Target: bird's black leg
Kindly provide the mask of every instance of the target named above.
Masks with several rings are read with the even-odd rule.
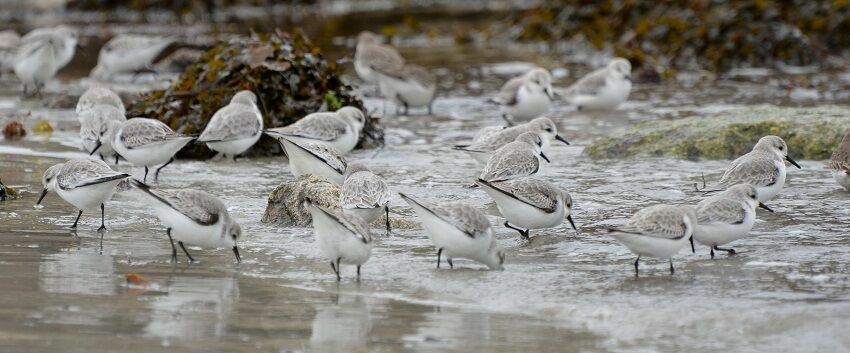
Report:
[[[449,263],[450,267],[450,269],[453,269],[453,263],[451,258],[447,258],[447,262]]]
[[[171,235],[171,228],[167,228],[167,235],[169,239],[170,243],[172,247],[172,252],[171,261],[173,262],[177,262],[177,250],[174,244],[173,239]]]
[[[357,270],[357,279],[359,282],[360,278],[360,272],[361,266],[359,265],[358,264],[356,268]]]
[[[529,231],[514,227],[515,226],[510,225],[510,223],[506,221],[504,224],[506,227],[514,230],[520,233],[520,234],[524,239],[528,240],[529,238]]]
[[[100,207],[101,209],[102,223],[98,231],[99,232],[106,230],[105,223],[105,207],[103,203],[101,203]]]
[[[118,165],[119,163],[119,155],[117,154],[115,154],[115,165]]]
[[[507,114],[502,114],[502,117],[505,121],[508,127],[510,127],[515,125],[514,123]]]
[[[340,263],[341,257],[338,257],[336,261],[336,274],[338,283],[340,281],[341,281],[340,271],[341,271]]]
[[[715,255],[714,251],[714,247],[710,247],[710,255],[711,259],[713,259]]]
[[[339,273],[337,269],[334,261],[330,261],[330,264],[334,273],[335,273],[339,282]]]
[[[428,115],[433,115],[433,102],[431,102],[430,104],[429,102],[428,109]]]
[[[639,262],[640,256],[638,256],[634,263],[635,275],[635,277],[638,277],[639,273]]]
[[[79,212],[76,218],[74,223],[73,224],[70,228],[72,229],[76,229],[78,224],[78,222],[83,212],[82,210],[79,210]]]
[[[675,272],[673,264],[672,259],[669,260],[670,267],[670,271],[671,275]]]
[[[390,221],[389,216],[389,211],[388,204],[386,207],[385,205],[386,224],[386,231],[388,236],[390,235],[391,229]]]
[[[146,178],[148,174],[149,170],[150,169],[146,166],[144,167],[145,171],[143,179],[143,182],[147,183],[146,182]]]
[[[161,170],[170,164],[174,161],[174,158],[171,158],[170,160],[163,165],[158,168],[157,169],[155,173],[155,179],[153,180],[158,180],[158,176]]]
[[[689,239],[692,250],[692,253],[695,253],[695,249],[693,237],[692,237]]]
[[[408,115],[409,113],[408,114],[409,110],[409,107],[407,103],[404,103],[404,115]]]
[[[182,241],[178,241],[178,243],[181,248],[189,259],[190,262],[194,262],[194,260],[190,254],[189,254]]]
[[[736,252],[733,248],[721,248],[715,245],[713,248],[715,250],[722,251],[726,251],[729,255],[733,255],[737,253]]]
[[[438,251],[437,265],[437,269],[441,268],[440,267],[441,258],[441,254],[443,249],[441,248],[439,248]]]

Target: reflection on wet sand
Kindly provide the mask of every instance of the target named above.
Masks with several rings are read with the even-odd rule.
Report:
[[[167,339],[176,338],[183,340],[190,340],[211,337],[220,337],[226,333],[226,323],[235,303],[239,301],[239,291],[237,278],[197,278],[174,276],[165,290],[168,294],[164,296],[153,298],[150,304],[150,314],[151,320],[144,329],[145,334]]]
[[[337,304],[319,306],[312,324],[312,331],[309,342],[309,347],[316,351],[339,352],[355,350],[366,345],[372,326],[371,307],[362,296],[339,294]]]
[[[44,255],[39,265],[39,286],[41,290],[51,293],[93,295],[114,295],[116,291],[115,275],[112,257],[102,255],[77,252]]]

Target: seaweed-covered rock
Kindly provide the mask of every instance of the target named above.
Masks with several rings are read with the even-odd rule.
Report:
[[[597,1],[561,0],[542,2],[539,7],[514,14],[507,22],[514,30],[504,30],[505,25],[496,28],[497,33],[506,33],[515,39],[551,41],[570,39],[586,41],[598,48],[610,48],[619,56],[627,57],[636,68],[653,68],[661,72],[671,69],[689,68],[723,69],[747,65],[770,65],[777,61],[795,65],[818,64],[829,52],[838,53],[850,44],[850,36],[844,35],[850,31],[850,1],[769,1],[747,0],[709,1],[701,0],[645,1],[603,0]]]
[[[312,221],[309,211],[302,205],[308,195],[315,204],[330,208],[339,208],[340,187],[335,183],[323,177],[307,174],[301,176],[294,180],[285,181],[273,190],[269,196],[267,207],[261,220],[262,223],[283,226],[296,226],[305,227],[310,225]]]
[[[692,159],[704,158],[715,159],[732,159],[750,151],[759,138],[766,135],[776,135],[782,137],[788,145],[790,154],[795,158],[818,160],[828,158],[850,128],[850,108],[833,106],[809,108],[768,108],[735,110],[708,117],[691,117],[674,121],[660,120],[639,123],[623,134],[600,139],[586,148],[585,153],[592,158],[622,158],[637,155],[664,156]]]
[[[309,41],[299,30],[291,34],[279,32],[268,34],[254,34],[250,37],[237,37],[221,41],[203,54],[197,62],[189,66],[168,89],[151,92],[128,106],[128,116],[154,118],[164,122],[177,131],[187,134],[198,134],[203,131],[214,112],[226,104],[237,91],[246,89],[251,90],[257,95],[260,108],[263,112],[265,127],[270,128],[291,124],[307,114],[322,110],[335,110],[342,106],[351,105],[363,109],[363,102],[352,94],[352,89],[341,81],[342,68],[324,59],[320,50]],[[248,155],[275,155],[281,153],[281,148],[274,139],[265,136],[248,151]],[[370,146],[383,143],[383,132],[368,118],[360,144]],[[204,144],[190,144],[179,153],[181,157],[205,158],[214,155]]]
[[[18,192],[14,189],[10,187],[5,186],[2,182],[2,179],[0,179],[0,201],[5,201],[8,199],[15,200],[18,196]]]

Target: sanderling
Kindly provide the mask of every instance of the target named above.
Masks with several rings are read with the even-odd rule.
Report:
[[[372,68],[378,75],[381,94],[387,99],[394,101],[397,105],[404,108],[403,114],[407,115],[409,108],[427,107],[429,116],[432,114],[432,105],[435,95],[437,87],[436,78],[430,71],[420,66],[408,64],[403,66],[400,70],[394,70],[377,66]]]
[[[73,58],[77,48],[79,45],[79,37],[77,31],[73,28],[66,25],[61,25],[54,27],[49,27],[37,28],[24,35],[21,39],[22,42],[26,42],[36,40],[48,36],[59,36],[64,42],[63,50],[59,54],[57,60],[57,64],[60,69],[68,64]]]
[[[566,217],[573,229],[578,231],[571,216],[572,198],[568,192],[549,182],[538,178],[528,177],[505,182],[490,182],[478,179],[477,183],[496,203],[501,214],[506,218],[505,227],[518,231],[523,238],[529,239],[531,229],[540,229],[556,227],[562,223]]]
[[[341,154],[344,155],[352,151],[359,141],[360,134],[365,124],[365,115],[361,110],[355,107],[344,107],[334,112],[319,112],[310,114],[292,124],[285,127],[266,129],[265,133],[275,138],[284,137],[292,141],[300,143],[314,143],[328,145]]]
[[[120,97],[110,89],[106,87],[98,85],[93,85],[82,94],[78,100],[75,110],[77,114],[81,114],[85,111],[90,109],[98,105],[107,105],[112,106],[120,111],[122,115],[126,113],[124,105]],[[82,121],[81,115],[77,116],[81,123]]]
[[[344,175],[347,168],[347,164],[344,158],[330,146],[309,142],[303,143],[291,141],[286,137],[280,137],[278,140],[283,148],[285,153],[289,159],[289,166],[294,176],[298,177],[305,174],[312,174],[324,177],[340,185],[344,183]]]
[[[553,138],[568,145],[570,144],[566,139],[557,133],[557,126],[552,120],[546,117],[539,117],[525,123],[510,127],[505,128],[493,127],[487,127],[477,134],[471,145],[456,145],[453,149],[461,150],[466,152],[480,163],[485,164],[497,149],[511,142],[515,141],[518,136],[525,132],[534,132],[539,134],[543,140],[543,151],[547,152],[550,145],[549,141]]]
[[[155,172],[155,180],[158,179],[159,172],[173,161],[176,153],[196,137],[176,133],[167,125],[157,120],[145,118],[132,118],[120,124],[110,123],[110,128],[107,136],[112,142],[112,148],[124,158],[135,166],[144,167],[145,172],[143,180],[145,182],[150,167],[160,165]]]
[[[43,34],[23,43],[18,49],[15,57],[14,72],[23,84],[23,96],[41,95],[41,90],[45,83],[53,77],[60,67],[58,63],[67,44],[62,36],[53,34]]]
[[[312,217],[312,222],[317,242],[322,253],[330,260],[332,268],[336,275],[338,282],[340,279],[341,263],[355,264],[357,268],[357,278],[360,279],[360,268],[370,257],[373,244],[371,235],[366,222],[357,216],[333,211],[312,203],[308,198],[305,202]]]
[[[400,54],[393,48],[389,46],[381,44],[379,39],[373,32],[364,31],[359,34],[354,59],[354,67],[359,77],[368,83],[374,84],[378,83],[378,77],[373,68],[391,71],[401,70],[405,63]]]
[[[788,148],[785,142],[779,137],[770,135],[761,138],[750,152],[734,160],[727,169],[718,184],[698,191],[711,192],[722,191],[734,185],[745,183],[757,188],[759,201],[763,203],[773,199],[782,189],[784,185],[786,174],[785,160],[800,168],[799,164],[788,155]]]
[[[755,207],[759,206],[771,210],[758,201],[758,196],[756,188],[748,184],[738,184],[721,193],[712,196],[698,203],[696,210],[698,225],[694,231],[693,236],[695,241],[701,244],[709,246],[711,258],[714,258],[714,250],[725,251],[731,254],[735,254],[735,250],[731,248],[726,249],[717,247],[745,237],[753,227],[756,217]]]
[[[646,256],[669,260],[671,275],[674,271],[672,256],[688,243],[693,241],[692,237],[695,229],[698,225],[696,214],[692,206],[654,205],[641,209],[630,218],[627,223],[619,228],[608,230],[611,235],[626,246],[630,251],[638,256],[634,263],[635,275],[638,276],[638,263],[642,255]]]
[[[502,113],[502,116],[510,125],[517,120],[529,120],[540,116],[549,111],[553,97],[553,92],[551,83],[552,79],[548,70],[541,68],[536,68],[529,71],[522,76],[513,78],[505,83],[496,96],[489,101],[499,105]]]
[[[485,264],[491,269],[502,269],[506,255],[504,250],[494,237],[489,221],[481,211],[469,205],[462,203],[447,203],[429,206],[418,201],[400,192],[401,197],[411,206],[422,221],[425,232],[437,250],[437,268],[440,267],[441,254],[445,253],[449,266],[453,268],[452,258],[467,258]]]
[[[0,73],[14,70],[13,69],[15,56],[17,49],[20,45],[21,39],[18,33],[13,30],[0,31]]]
[[[850,132],[844,136],[844,137],[840,144],[832,155],[829,164],[829,166],[832,171],[832,176],[836,182],[847,190],[850,190],[850,175],[847,174],[850,172]]]
[[[167,228],[166,232],[169,238],[172,248],[172,261],[177,261],[177,252],[174,242],[175,238],[191,263],[195,261],[188,252],[184,244],[193,245],[208,248],[217,248],[224,247],[231,248],[237,261],[242,262],[236,242],[242,237],[241,227],[237,221],[231,217],[224,203],[216,197],[206,192],[197,190],[180,190],[172,192],[151,189],[147,184],[131,178],[131,184],[143,192],[159,219]]]
[[[257,97],[252,91],[244,90],[235,94],[228,105],[224,106],[215,113],[198,139],[199,143],[204,141],[211,150],[221,153],[224,157],[230,156],[235,158],[246,151],[258,141],[263,131],[263,118],[257,106]]]
[[[488,161],[480,175],[479,178],[483,180],[492,182],[497,181],[504,181],[537,174],[541,166],[541,159],[550,162],[542,150],[543,144],[543,140],[538,133],[530,132],[524,132],[517,137],[515,141],[507,144],[501,147],[495,151]]]
[[[98,105],[94,107],[86,110],[78,115],[78,119],[82,121],[80,132],[80,136],[82,143],[84,149],[91,155],[98,153],[101,159],[105,161],[106,158],[115,159],[115,164],[118,164],[118,155],[114,150],[108,134],[110,127],[123,123],[126,119],[125,115],[112,105]]]
[[[153,72],[151,65],[158,55],[167,47],[177,40],[173,37],[148,36],[144,35],[121,34],[116,36],[106,43],[100,50],[96,67],[91,71],[91,77],[102,80],[108,79],[116,73],[130,73]]]
[[[374,221],[380,217],[383,212],[386,216],[386,228],[388,235],[390,231],[389,209],[388,204],[390,200],[391,196],[390,190],[384,180],[370,171],[366,166],[360,163],[351,163],[346,169],[340,195],[340,203],[343,212],[354,214],[369,223]]]
[[[100,207],[102,223],[98,231],[105,230],[105,202],[110,199],[119,183],[130,175],[114,171],[102,161],[90,159],[72,159],[60,164],[55,165],[47,169],[44,174],[42,180],[44,188],[36,204],[40,204],[49,191],[54,191],[64,200],[77,208],[79,212],[71,229],[76,229],[79,220],[84,210],[91,210]]]
[[[613,110],[628,99],[632,85],[631,78],[631,65],[628,60],[621,58],[615,58],[604,68],[591,72],[566,89],[562,95],[568,102],[579,110]]]

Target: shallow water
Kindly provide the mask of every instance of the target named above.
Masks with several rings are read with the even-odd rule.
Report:
[[[190,249],[199,262],[171,264],[163,227],[132,190],[118,193],[107,206],[107,231],[102,240],[94,230],[100,225],[95,213],[84,213],[77,237],[67,231],[77,213],[55,195],[48,196],[42,209],[33,209],[43,170],[65,158],[79,157],[76,119],[72,111],[41,108],[41,102],[21,102],[9,93],[0,98],[0,112],[12,117],[33,111],[26,124],[45,117],[58,129],[51,135],[32,134],[22,141],[0,140],[0,178],[23,192],[22,199],[0,203],[0,351],[105,351],[120,347],[127,351],[150,351],[162,346],[181,351],[546,351],[752,351],[836,352],[850,350],[850,339],[843,332],[850,319],[850,249],[845,232],[850,196],[833,182],[822,161],[802,161],[803,170],[790,169],[785,191],[769,204],[777,214],[762,213],[751,237],[734,243],[738,255],[709,259],[707,248],[675,256],[676,274],[670,277],[666,262],[642,260],[642,277],[633,277],[633,255],[601,230],[620,222],[641,207],[657,203],[697,203],[700,196],[689,191],[702,172],[712,182],[729,161],[688,161],[652,158],[595,161],[582,156],[582,148],[594,139],[647,119],[672,119],[764,104],[848,103],[846,94],[828,90],[815,102],[794,100],[789,91],[748,71],[716,82],[683,75],[671,85],[640,84],[629,102],[616,112],[586,116],[559,106],[552,113],[571,147],[555,142],[543,174],[572,192],[579,235],[567,226],[533,232],[532,242],[521,241],[515,232],[505,228],[484,191],[466,188],[481,167],[451,146],[469,140],[479,128],[502,123],[484,97],[520,65],[507,63],[524,56],[481,51],[481,64],[469,68],[442,64],[434,53],[414,56],[439,70],[447,92],[435,104],[436,116],[385,116],[386,148],[354,152],[348,160],[363,160],[394,188],[430,202],[464,200],[487,211],[499,240],[509,251],[505,271],[484,271],[481,265],[457,259],[455,270],[434,270],[435,252],[421,230],[398,230],[386,238],[376,224],[376,247],[358,283],[352,267],[345,267],[339,284],[314,244],[311,228],[281,228],[259,224],[270,190],[291,177],[287,166],[275,157],[215,163],[182,160],[164,170],[157,187],[165,189],[196,188],[221,196],[247,235],[240,245],[244,261],[237,266],[230,251]],[[394,198],[391,216],[416,221],[416,217],[401,199]],[[371,97],[366,104],[380,114],[395,108]],[[568,82],[587,68],[577,67],[559,83]],[[140,177],[142,172],[123,163],[117,168]],[[141,275],[144,283],[128,284],[126,274]],[[53,89],[79,89],[77,80]]]

